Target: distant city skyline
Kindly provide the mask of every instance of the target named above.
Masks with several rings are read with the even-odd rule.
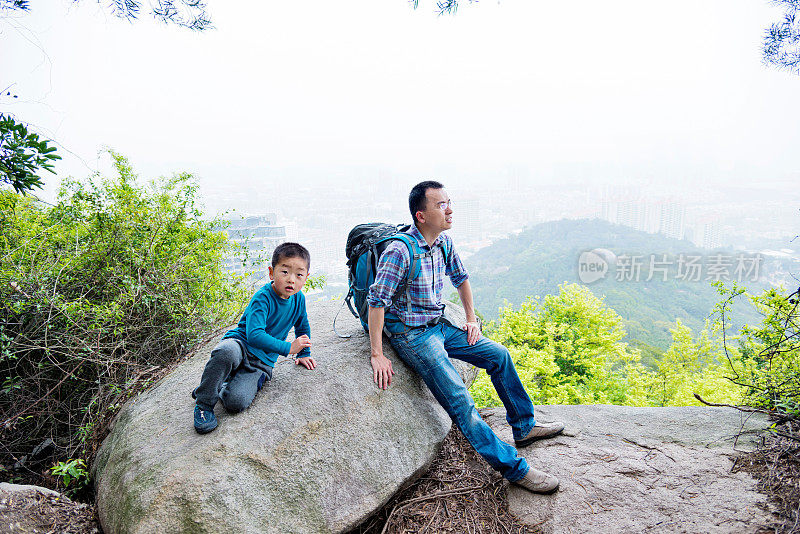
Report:
[[[447,191],[454,202],[454,226],[450,232],[457,248],[464,258],[493,243],[536,223],[565,219],[598,218],[639,230],[690,241],[698,247],[710,250],[721,247],[734,250],[753,250],[797,248],[790,240],[800,231],[800,223],[796,206],[800,200],[800,193],[794,194],[794,203],[772,192],[764,191],[772,199],[768,204],[752,191],[715,198],[702,188],[695,189],[694,194],[680,197],[673,195],[657,196],[642,186],[616,187],[581,187],[553,184],[544,189],[524,183],[512,192],[487,191],[477,197],[470,188],[452,188]],[[301,194],[289,200],[263,193],[249,196],[237,191],[218,190],[211,197],[216,205],[237,208],[226,215],[228,219],[274,212],[276,224],[285,229],[285,239],[299,241],[308,247],[312,255],[312,273],[326,275],[330,283],[339,284],[346,282],[344,247],[347,234],[354,225],[365,222],[408,223],[407,190],[401,183],[387,184],[377,196],[374,188],[357,182],[320,187],[316,194]],[[611,217],[611,207],[622,210]],[[253,209],[242,209],[242,201]]]
[[[363,221],[410,222],[406,198],[411,185],[427,178],[443,181],[455,203],[454,238],[465,256],[532,223],[568,218],[611,218],[609,200],[614,199],[614,221],[707,245],[753,246],[767,239],[785,241],[800,230],[800,164],[796,155],[800,140],[800,109],[795,104],[800,78],[762,66],[759,47],[764,30],[781,12],[766,2],[710,0],[702,3],[678,0],[665,7],[632,0],[601,4],[587,0],[555,5],[508,0],[497,3],[463,3],[455,16],[435,16],[435,3],[422,2],[416,11],[404,0],[385,2],[210,2],[208,7],[216,29],[198,34],[145,20],[129,23],[115,19],[93,2],[35,4],[29,13],[0,18],[0,44],[12,53],[0,54],[1,85],[18,97],[0,96],[0,110],[30,122],[39,133],[56,140],[61,160],[56,177],[45,173],[44,200],[53,201],[60,178],[110,172],[109,157],[97,154],[106,145],[126,156],[143,181],[177,172],[193,172],[210,216],[274,215],[286,237],[310,244],[316,271],[343,277],[343,243],[349,228]]]
[[[296,191],[303,186],[320,187],[329,182],[382,184],[372,197],[376,203],[389,193],[385,185],[408,185],[425,178],[438,178],[454,189],[469,187],[471,195],[553,183],[594,185],[630,183],[691,189],[701,186],[720,188],[760,182],[778,183],[787,194],[800,179],[795,147],[800,146],[800,110],[795,104],[800,78],[762,66],[759,51],[764,30],[781,12],[767,2],[709,0],[702,3],[678,0],[668,6],[625,0],[609,4],[582,0],[561,5],[515,1],[463,3],[455,16],[435,16],[435,2],[422,2],[416,11],[404,0],[385,2],[211,2],[208,7],[216,29],[198,34],[145,20],[130,23],[115,19],[93,2],[34,4],[30,13],[0,18],[0,43],[8,53],[0,54],[1,83],[19,98],[0,97],[0,109],[31,123],[42,135],[55,139],[64,160],[56,166],[59,176],[83,176],[109,168],[97,154],[104,145],[117,149],[145,178],[185,171],[196,174],[205,188],[215,185],[249,191]],[[46,175],[44,198],[52,200],[59,178]]]

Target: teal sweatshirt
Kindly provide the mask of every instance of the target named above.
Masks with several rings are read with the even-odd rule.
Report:
[[[249,303],[236,328],[229,331],[222,338],[233,338],[242,341],[249,353],[256,357],[271,367],[275,365],[278,355],[288,355],[292,344],[285,340],[289,331],[294,326],[296,338],[302,335],[310,335],[310,327],[307,316],[305,298],[301,291],[284,300],[276,294],[270,282],[257,291]],[[307,346],[296,357],[310,357],[310,350]]]

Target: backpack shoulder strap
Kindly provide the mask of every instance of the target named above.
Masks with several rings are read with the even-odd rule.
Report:
[[[441,247],[443,253],[443,257],[445,265],[448,263],[451,250],[450,241],[451,240],[443,238],[439,246]]]
[[[411,236],[402,232],[381,239],[384,241],[392,239],[401,241],[407,246],[409,261],[409,267],[406,276],[403,281],[398,287],[393,298],[396,301],[399,296],[404,293],[410,284],[418,275],[420,270],[419,249],[415,239]]]

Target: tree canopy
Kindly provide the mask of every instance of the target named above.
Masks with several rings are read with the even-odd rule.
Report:
[[[800,6],[800,0],[771,0],[772,4],[786,8],[782,21],[771,24],[765,31],[762,48],[763,60],[765,64],[781,69],[785,69],[793,74],[800,74],[800,20],[797,16]],[[440,15],[447,14],[455,14],[458,8],[459,0],[439,0],[437,4],[437,10]],[[414,8],[418,8],[418,0],[411,0]],[[471,4],[473,0],[468,0]]]
[[[172,24],[193,30],[201,31],[212,27],[210,18],[206,10],[206,3],[201,0],[150,0],[148,12],[155,18],[167,24]],[[136,20],[141,15],[143,2],[139,0],[112,0],[108,2],[96,1],[105,7],[115,16],[129,20]],[[29,11],[31,7],[29,0],[0,0],[0,14],[4,11]],[[73,3],[78,3],[82,0],[72,0]]]
[[[772,3],[787,8],[782,21],[772,24],[766,31],[763,43],[763,58],[765,63],[780,69],[784,69],[794,74],[800,74],[800,20],[797,16],[800,5],[800,0],[773,0]]]
[[[6,113],[0,113],[0,183],[7,183],[18,193],[27,193],[43,185],[40,171],[45,170],[54,173],[53,162],[61,158],[50,140],[42,138],[36,133],[29,131],[29,125]],[[206,3],[201,0],[151,0],[149,11],[157,20],[193,30],[200,31],[211,28],[211,21],[206,11]],[[114,15],[125,20],[137,20],[142,10],[142,0],[114,0],[106,3],[97,0],[98,4],[104,5]],[[31,10],[30,0],[0,0],[0,18],[6,13]],[[4,96],[16,98],[6,87]],[[81,0],[72,0],[74,4]]]

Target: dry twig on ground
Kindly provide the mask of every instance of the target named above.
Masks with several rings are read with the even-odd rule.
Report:
[[[43,493],[36,491],[3,494],[0,498],[0,531],[7,532],[49,533],[72,534],[98,534],[100,530],[96,515],[96,506],[88,504],[77,503],[63,497]]]
[[[768,436],[757,450],[736,459],[734,471],[743,470],[747,471],[759,480],[759,490],[768,495],[776,506],[780,522],[769,526],[769,530],[763,531],[777,534],[800,533],[800,442],[800,424],[790,421],[780,427],[772,436]]]
[[[531,534],[539,531],[522,523],[508,512],[507,495],[507,484],[502,477],[487,464],[469,444],[459,430],[453,427],[444,442],[441,450],[428,472],[408,488],[397,494],[374,516],[352,531],[352,534],[445,533],[462,534],[466,533]]]

